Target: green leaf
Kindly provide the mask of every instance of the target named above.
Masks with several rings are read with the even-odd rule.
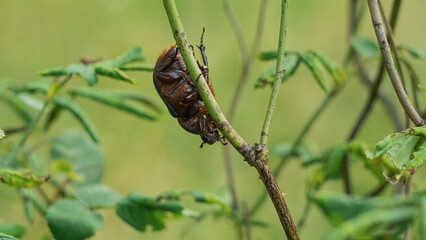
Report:
[[[102,229],[102,223],[103,221],[101,215],[92,212],[86,207],[81,203],[76,200],[63,199],[58,201],[50,207],[47,215],[47,219],[49,227],[55,239],[66,240],[83,240],[89,238],[95,234],[95,229]]]
[[[344,223],[338,228],[333,230],[322,239],[327,240],[339,240],[346,239],[349,237],[354,237],[357,233],[361,233],[364,231],[370,231],[374,230],[377,231],[377,226],[386,225],[386,229],[390,224],[403,224],[411,221],[415,212],[413,208],[409,207],[405,207],[403,208],[380,210],[375,209],[364,213],[360,215],[356,218],[350,220]],[[388,232],[389,235],[389,229]]]
[[[138,105],[134,103],[123,101],[121,98],[108,93],[101,90],[97,90],[85,88],[77,88],[69,90],[72,94],[85,97],[99,102],[126,112],[131,113],[139,117],[144,118],[151,120],[156,120],[156,116],[143,109]]]
[[[426,239],[426,198],[423,198],[421,205],[420,211],[419,211],[417,216],[416,219],[418,223],[418,239]]]
[[[80,182],[84,180],[84,177],[75,172],[75,168],[73,164],[65,159],[58,159],[54,161],[51,164],[50,168],[51,168],[53,172],[64,174],[68,177],[67,178],[72,180]]]
[[[134,64],[132,65],[128,65],[119,67],[120,70],[127,71],[144,71],[153,72],[155,68],[155,65],[153,64]]]
[[[138,46],[128,51],[124,54],[115,59],[104,61],[107,63],[114,66],[119,67],[123,66],[123,65],[137,61],[142,61],[146,58],[145,57],[142,51],[141,47]]]
[[[291,55],[289,56],[285,56],[284,65],[285,71],[283,75],[282,82],[283,83],[296,72],[300,62],[299,58],[300,57]],[[277,66],[273,65],[261,74],[258,79],[255,85],[255,88],[259,88],[264,87],[268,85],[272,86],[274,81],[276,71],[276,67]]]
[[[64,68],[60,68],[48,69],[41,72],[40,73],[41,76],[60,76],[74,74],[80,75],[82,77],[87,81],[90,86],[92,86],[97,83],[98,79],[97,78],[95,69],[90,65],[86,65],[81,63],[75,63],[77,64],[72,64]]]
[[[154,197],[146,195],[142,193],[133,192],[128,195],[119,202],[116,207],[116,212],[123,220],[136,229],[140,231],[145,232],[148,225],[151,225],[154,231],[158,231],[165,228],[165,221],[167,217],[167,212],[180,215],[184,209],[182,205],[178,202],[173,200],[168,200],[160,202],[156,201]]]
[[[91,184],[87,185],[79,186],[75,192],[75,197],[86,205],[91,208],[95,208],[115,206],[123,197],[119,193],[107,186],[100,184]]]
[[[18,191],[24,201],[28,201],[32,203],[32,204],[38,211],[42,216],[46,216],[48,207],[45,201],[41,199],[38,195],[35,195],[34,192],[29,189],[19,189]],[[32,218],[31,215],[29,216],[26,217],[30,220],[30,223]]]
[[[97,74],[107,76],[111,78],[112,78],[128,82],[132,84],[136,84],[136,80],[131,78],[126,74],[118,68],[105,64],[100,63],[95,66],[95,70]]]
[[[42,109],[44,102],[38,98],[30,94],[26,93],[20,93],[17,95],[20,100],[25,104],[33,109],[38,110],[38,111]]]
[[[414,172],[413,171],[418,169],[424,161],[422,148],[414,157],[413,154],[419,147],[423,145],[426,140],[426,125],[421,127],[411,128],[398,133],[393,134],[386,137],[382,140],[377,143],[374,152],[368,154],[368,157],[371,159],[383,158],[391,163],[394,167],[403,172],[403,175],[409,171],[411,176]],[[410,160],[415,159],[412,161]]]
[[[90,136],[94,142],[98,143],[100,138],[95,126],[94,125],[84,111],[79,105],[70,98],[65,96],[58,96],[54,98],[53,97],[53,102],[57,105],[71,112],[76,119],[80,122],[86,131]]]
[[[219,196],[215,194],[202,191],[198,190],[184,190],[176,189],[178,190],[173,190],[164,192],[158,195],[157,199],[167,199],[180,200],[182,196],[187,195],[191,196],[196,202],[212,204],[216,204],[221,207],[221,209],[225,212],[230,212],[231,210],[229,204],[225,201]]]
[[[0,183],[4,183],[17,188],[28,188],[38,186],[46,182],[50,179],[50,175],[46,175],[43,173],[34,173],[27,169],[0,169]]]
[[[24,209],[25,215],[27,219],[30,223],[33,223],[34,221],[34,204],[30,199],[26,198],[23,199],[24,205]]]
[[[369,57],[377,56],[380,54],[380,50],[378,46],[376,41],[373,40],[368,38],[354,37],[353,36],[350,41],[353,48],[359,53],[364,56]]]
[[[313,202],[317,204],[330,222],[334,225],[339,225],[364,213],[370,212],[374,210],[383,209],[401,208],[405,206],[410,206],[415,207],[419,206],[423,196],[419,196],[413,195],[408,198],[402,196],[386,197],[379,197],[371,198],[367,197],[351,196],[344,194],[328,192],[318,192],[310,196]]]
[[[63,108],[57,105],[54,105],[48,113],[43,127],[45,131],[49,130],[53,123],[57,120],[61,113],[63,109]]]
[[[107,76],[112,78],[126,81],[131,83],[135,83],[135,80],[130,78],[123,72],[118,67],[125,67],[122,65],[136,61],[143,60],[144,58],[143,54],[140,47],[135,47],[119,57],[114,59],[99,62],[95,62],[87,64],[80,63],[72,64],[66,67],[49,69],[39,72],[43,76],[60,76],[73,74],[77,74],[84,78],[88,83],[91,86],[97,83],[98,79],[96,74]]]
[[[276,59],[278,55],[277,51],[264,51],[260,53],[259,52],[258,58],[263,61],[271,60]]]
[[[70,131],[64,133],[62,136],[54,138],[51,140],[53,144],[50,154],[50,158],[52,161],[66,159],[74,165],[76,173],[84,177],[84,183],[98,183],[103,175],[104,159],[101,149],[89,138],[78,132]],[[80,182],[74,182],[77,184]]]
[[[6,136],[4,131],[1,129],[0,130],[0,139],[4,138]]]
[[[0,234],[0,240],[20,240],[12,236],[1,233]]]
[[[318,51],[312,50],[308,51],[308,52],[315,56],[322,63],[325,68],[330,74],[332,77],[336,85],[340,85],[345,81],[345,77],[344,72],[342,67],[338,66],[338,64],[331,59],[326,56],[322,53]]]
[[[420,48],[413,46],[400,46],[398,48],[407,52],[412,58],[416,59],[420,59],[420,60],[424,59],[424,53]]]
[[[298,56],[300,56],[300,60],[307,66],[313,75],[315,79],[321,88],[327,93],[328,93],[330,88],[328,82],[323,73],[321,70],[321,62],[311,54],[307,53],[303,53]]]
[[[18,238],[22,237],[25,233],[26,232],[26,228],[24,225],[17,223],[0,223],[0,232],[4,234],[12,236]],[[1,240],[1,235],[0,238]]]
[[[296,149],[293,150],[293,144],[288,142],[284,143],[282,143],[278,145],[274,148],[274,153],[278,156],[283,158],[283,157],[287,158],[290,153],[292,155],[290,156],[300,157],[303,161],[314,158],[313,157],[313,155],[314,149],[310,146],[303,145],[303,144],[296,146]]]
[[[0,100],[1,100],[7,103],[19,116],[22,119],[27,123],[31,122],[33,117],[32,114],[31,109],[20,99],[19,99],[18,95],[10,91],[5,90],[5,91],[0,92]]]
[[[154,101],[148,96],[134,91],[119,90],[115,91],[101,90],[97,89],[98,92],[103,92],[106,94],[115,96],[121,99],[122,100],[131,100],[139,103],[143,105],[148,107],[158,113],[161,113],[161,106]]]

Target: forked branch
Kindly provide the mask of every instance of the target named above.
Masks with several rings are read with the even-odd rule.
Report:
[[[196,84],[196,87],[210,114],[216,122],[219,129],[224,136],[232,145],[244,158],[251,166],[255,167],[270,196],[288,239],[299,239],[298,234],[286,203],[269,166],[268,159],[267,149],[259,145],[252,147],[246,143],[232,127],[226,119],[209,88],[196,62],[192,53],[184,30],[179,17],[174,0],[163,0],[164,5],[176,43],[180,51],[185,64],[192,79],[199,79]],[[283,9],[286,8],[286,0],[283,0]],[[283,43],[280,40],[280,45]]]

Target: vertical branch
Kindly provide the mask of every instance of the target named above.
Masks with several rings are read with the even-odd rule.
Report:
[[[246,239],[248,240],[252,240],[251,227],[251,222],[250,215],[247,203],[245,200],[243,203],[243,217],[246,233]]]
[[[227,17],[237,38],[239,48],[240,48],[241,57],[245,62],[248,57],[248,50],[247,46],[242,29],[231,7],[230,2],[229,0],[224,0],[223,2],[223,6]]]
[[[229,0],[223,1],[226,14],[231,24],[238,41],[241,53],[242,61],[243,65],[241,74],[232,98],[228,114],[229,121],[232,121],[233,117],[235,113],[235,109],[241,97],[242,92],[246,84],[249,73],[256,54],[259,48],[263,34],[263,30],[265,15],[266,10],[267,0],[262,0],[260,7],[257,26],[256,34],[254,38],[254,43],[249,56],[245,40],[240,26],[234,14],[230,5]],[[228,185],[231,193],[232,201],[232,206],[233,210],[238,210],[238,199],[236,191],[235,181],[234,181],[230,149],[229,147],[225,147],[224,150],[225,159],[224,157]]]
[[[395,67],[388,41],[386,36],[381,18],[377,0],[368,0],[368,4],[373,25],[378,42],[382,53],[383,59],[385,63],[386,69],[390,78],[394,89],[400,102],[406,113],[410,118],[417,126],[421,126],[425,124],[425,120],[421,118],[417,111],[413,107],[405,91],[400,79],[397,71]]]
[[[385,68],[385,64],[384,60],[382,60],[375,80],[372,84],[369,97],[358,119],[354,125],[346,140],[348,142],[354,139],[357,135],[361,127],[364,123],[368,115],[371,111],[375,101],[379,94],[380,86],[382,82],[383,77]],[[344,156],[343,166],[342,173],[345,192],[348,194],[351,194],[351,189],[349,163],[347,154]],[[395,0],[393,6],[391,16],[391,25],[389,28],[390,32],[393,30],[396,24],[397,18],[400,8],[400,0]],[[363,70],[359,63],[359,70]]]
[[[278,166],[274,170],[275,177],[278,178],[284,165],[291,156],[294,155],[298,148],[302,143],[307,134],[310,130],[315,122],[324,111],[334,97],[336,96],[338,89],[334,87],[326,97],[312,115],[296,139],[288,153],[280,159]],[[252,215],[256,214],[266,199],[268,194],[264,192],[255,202],[250,212],[251,216]]]
[[[286,15],[287,7],[287,0],[283,0],[282,3],[281,21],[279,39],[278,48],[278,52],[276,68],[276,72],[271,95],[270,99],[261,134],[260,143],[262,145],[267,145],[267,139],[270,125],[275,107],[276,102],[279,90],[282,80],[285,69],[284,68],[284,57],[285,49],[286,31],[287,13]]]

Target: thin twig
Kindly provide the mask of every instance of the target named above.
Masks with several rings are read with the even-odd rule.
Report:
[[[379,185],[375,188],[366,194],[365,196],[370,197],[374,197],[378,195],[385,190],[388,185],[389,185],[387,181],[385,181]]]
[[[47,195],[45,191],[39,186],[37,187],[36,188],[37,192],[39,193],[49,206],[52,202],[48,196]]]
[[[241,28],[234,14],[230,5],[229,0],[225,0],[224,5],[225,11],[232,26],[240,47],[243,66],[241,74],[232,98],[228,114],[229,121],[232,121],[235,113],[235,109],[238,104],[241,97],[242,92],[247,82],[248,75],[251,69],[251,66],[254,60],[256,54],[260,46],[261,41],[263,34],[263,29],[266,10],[267,0],[262,0],[260,7],[257,27],[256,34],[254,38],[254,43],[249,56],[247,52],[247,47],[244,40]],[[234,211],[238,209],[238,196],[236,190],[235,182],[233,176],[232,159],[229,147],[224,147],[224,153],[225,157],[224,157],[227,180],[231,195],[232,201],[232,208]]]
[[[221,110],[209,88],[200,70],[190,49],[190,45],[186,37],[186,33],[184,30],[178,14],[174,0],[163,0],[164,5],[176,43],[189,73],[192,79],[199,79],[196,83],[196,88],[207,108],[209,113],[216,122],[219,129],[224,136],[245,159],[251,166],[255,167],[259,174],[259,176],[269,194],[284,230],[288,239],[299,239],[297,231],[284,198],[269,166],[268,159],[267,149],[259,145],[252,147],[247,144],[232,127],[227,120]],[[283,11],[287,7],[286,0],[283,0]]]
[[[12,127],[4,129],[3,129],[6,134],[9,135],[15,134],[18,133],[25,132],[27,128],[27,126],[21,126],[19,127]]]
[[[373,25],[378,42],[382,53],[383,59],[385,63],[386,69],[391,80],[392,84],[400,102],[406,113],[410,118],[417,126],[421,126],[425,124],[425,120],[420,117],[419,113],[415,110],[410,101],[404,89],[397,71],[395,67],[392,55],[380,15],[380,13],[377,0],[368,0],[368,4]]]
[[[256,55],[260,46],[261,40],[263,35],[264,23],[266,12],[267,0],[262,0],[259,10],[259,13],[256,33],[253,45],[250,54],[246,59],[242,58],[244,63],[243,62],[243,67],[241,75],[237,84],[237,86],[232,98],[230,107],[228,113],[229,119],[232,120],[235,113],[236,106],[237,106],[241,97],[242,91],[247,81],[247,78]],[[236,31],[235,33],[237,36],[238,34]]]
[[[371,111],[378,94],[383,77],[385,68],[385,63],[383,59],[380,64],[378,72],[375,80],[372,85],[370,89],[370,94],[368,99],[357,121],[353,127],[346,140],[348,142],[354,139],[357,135],[361,127],[365,121],[368,115]],[[349,166],[349,162],[347,154],[345,154],[343,162],[342,171],[343,182],[345,191],[347,194],[351,194],[352,190],[351,189],[351,182]],[[390,30],[394,29],[399,11],[401,5],[395,2],[400,0],[396,0],[394,3],[391,18],[391,23]],[[362,66],[359,62],[357,65],[360,70],[359,72],[362,73]]]
[[[395,57],[396,63],[398,70],[399,76],[400,76],[403,88],[406,94],[408,94],[406,86],[406,83],[401,61],[392,32],[383,9],[383,7],[380,0],[378,0],[379,9],[385,25],[387,32],[387,38],[389,41],[393,53]],[[405,128],[409,128],[410,126],[410,121],[409,117],[405,114]]]
[[[252,240],[251,227],[250,215],[247,203],[245,200],[243,203],[243,216],[244,224],[246,232],[246,240]]]
[[[311,129],[313,125],[319,117],[324,111],[331,101],[336,95],[338,91],[338,88],[333,88],[316,110],[312,115],[297,137],[291,148],[287,154],[281,158],[279,163],[277,167],[275,168],[274,173],[275,177],[278,178],[285,164],[290,157],[294,155],[299,147],[303,142],[307,134]],[[266,199],[268,194],[264,192],[255,202],[255,203],[250,211],[250,215],[256,214]]]
[[[279,90],[285,70],[284,65],[284,61],[286,34],[286,24],[287,20],[286,15],[287,5],[287,1],[283,0],[282,5],[281,24],[280,28],[279,43],[278,45],[276,70],[274,82],[272,87],[272,91],[270,99],[261,134],[260,143],[262,145],[266,145],[270,126]]]
[[[64,79],[59,80],[59,83],[54,83],[51,85],[51,89],[49,91],[51,95],[47,96],[42,108],[28,126],[24,134],[18,143],[14,148],[12,151],[5,160],[5,161],[7,165],[11,163],[16,157],[20,149],[23,147],[31,133],[32,133],[36,126],[47,109],[51,101],[54,96],[64,85],[72,76],[73,75],[68,75],[63,78]]]
[[[240,50],[241,56],[244,62],[246,59],[248,59],[248,49],[242,29],[233,11],[229,0],[224,0],[223,2],[223,6],[227,17],[229,21],[236,36]]]
[[[382,102],[384,106],[392,120],[396,131],[401,131],[404,127],[404,125],[400,118],[400,114],[398,113],[397,108],[393,101],[389,98],[388,94],[381,86],[378,90],[377,96]],[[354,56],[355,61],[355,65],[356,65],[358,70],[358,74],[363,83],[367,86],[371,88],[374,85],[375,81],[369,75],[364,68],[361,63],[360,57],[357,55]],[[383,71],[384,71],[384,66],[382,71],[380,66],[378,72]]]

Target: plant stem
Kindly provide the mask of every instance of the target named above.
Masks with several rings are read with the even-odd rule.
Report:
[[[287,0],[283,0],[282,3],[281,21],[279,39],[278,50],[277,54],[278,54],[277,58],[276,71],[274,82],[272,87],[272,91],[270,99],[261,134],[260,143],[262,145],[267,145],[267,139],[270,125],[275,107],[278,94],[282,81],[283,75],[285,71],[284,64],[284,59],[286,35],[286,31],[287,13],[286,15],[287,7]]]
[[[251,227],[250,215],[247,202],[245,200],[243,203],[243,214],[244,224],[246,231],[246,239],[248,240],[252,240]]]
[[[417,111],[413,107],[407,95],[401,82],[397,71],[395,67],[392,55],[384,29],[381,18],[377,0],[368,0],[368,4],[373,25],[378,42],[382,53],[383,59],[385,63],[386,69],[390,78],[395,91],[400,102],[406,113],[410,118],[417,126],[421,126],[425,124],[425,120],[421,118]]]
[[[231,25],[237,39],[239,48],[240,48],[241,57],[245,62],[248,58],[248,50],[247,46],[242,29],[231,7],[230,2],[229,0],[224,0],[223,3],[223,7],[225,11],[227,17]]]
[[[48,106],[50,101],[48,101],[46,100],[43,105],[42,108],[28,126],[24,134],[21,138],[17,145],[14,147],[11,153],[6,159],[6,165],[9,165],[16,157],[19,151],[24,145],[30,135],[41,118],[46,110]]]
[[[189,73],[191,78],[194,79],[200,78],[197,82],[196,87],[210,114],[216,122],[219,129],[224,136],[245,159],[251,166],[255,167],[270,196],[288,239],[299,239],[296,229],[289,210],[282,194],[277,184],[269,165],[267,151],[265,148],[258,145],[253,148],[246,143],[231,126],[223,114],[208,86],[190,50],[187,38],[179,17],[174,0],[163,0],[164,5],[170,24],[175,40]],[[283,8],[286,8],[286,1],[283,0]]]
[[[23,126],[19,127],[12,127],[4,129],[4,131],[7,135],[11,135],[17,133],[25,132],[28,127],[26,126]]]
[[[247,78],[256,55],[260,46],[263,31],[265,15],[266,12],[267,0],[262,0],[259,11],[258,21],[256,33],[253,46],[251,50],[250,54],[246,60],[243,56],[243,69],[235,91],[232,98],[230,107],[228,113],[229,120],[232,120],[235,113],[235,110],[241,96],[242,91],[247,81]],[[238,36],[237,30],[235,33]]]
[[[331,101],[336,95],[338,90],[335,86],[330,92],[322,102],[320,105],[312,115],[307,123],[299,134],[288,153],[285,156],[281,157],[280,161],[277,167],[275,168],[274,173],[275,177],[278,178],[283,167],[287,160],[296,153],[297,149],[303,142],[307,134],[311,129],[313,125],[319,117],[324,111]],[[261,196],[255,201],[255,203],[250,211],[250,215],[255,215],[263,204],[267,197],[267,193],[263,192]]]
[[[247,51],[247,47],[239,24],[234,14],[230,5],[229,0],[225,0],[224,5],[225,11],[232,26],[235,34],[237,38],[240,48],[242,60],[243,65],[241,74],[235,90],[233,95],[228,114],[228,118],[231,122],[235,113],[235,109],[241,97],[242,92],[246,84],[249,73],[256,54],[259,48],[261,41],[264,23],[267,1],[268,0],[262,0],[259,12],[257,28],[256,33],[250,55],[248,55]],[[238,198],[234,179],[232,166],[230,148],[225,146],[224,151],[224,157],[227,180],[231,195],[232,199],[232,206],[233,210],[238,210]]]
[[[382,59],[377,75],[376,79],[372,84],[369,97],[357,121],[353,127],[351,131],[346,140],[348,142],[352,141],[357,135],[361,127],[365,121],[368,115],[371,111],[375,101],[379,93],[380,86],[382,82],[383,77],[385,68],[385,63]],[[342,173],[343,180],[345,192],[350,195],[352,191],[351,188],[349,162],[347,154],[345,154],[343,162]],[[400,7],[400,4],[396,3],[400,0],[395,0],[393,7],[391,18],[391,23],[390,30],[394,29],[399,11]],[[360,71],[358,72],[362,73],[363,67],[359,64],[357,64]]]
[[[8,165],[12,163],[12,162],[16,157],[19,151],[24,145],[30,135],[33,131],[36,126],[47,109],[52,99],[62,88],[65,84],[72,76],[73,75],[68,75],[62,79],[62,81],[52,83],[50,87],[48,95],[42,107],[42,108],[28,126],[24,134],[18,143],[13,149],[10,155],[5,159],[6,165]]]

